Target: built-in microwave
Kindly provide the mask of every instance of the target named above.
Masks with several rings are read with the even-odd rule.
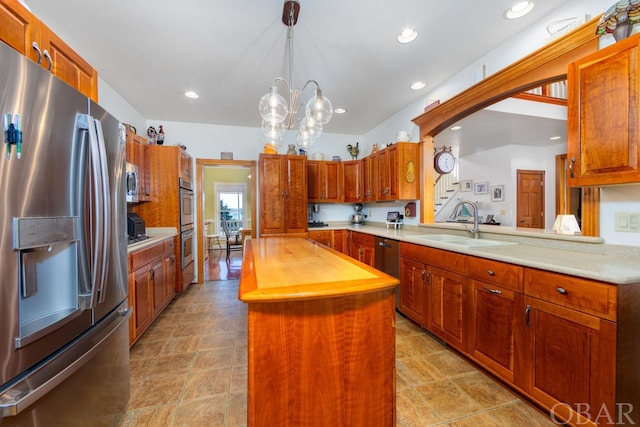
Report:
[[[138,168],[136,165],[126,162],[126,202],[139,202],[139,181]]]

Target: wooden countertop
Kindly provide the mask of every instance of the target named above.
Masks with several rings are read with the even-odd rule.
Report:
[[[240,281],[239,298],[245,302],[269,302],[337,297],[360,293],[371,292],[394,287],[399,284],[399,280],[336,251],[304,238],[282,237],[271,237],[256,239],[246,239],[244,248],[242,273]]]

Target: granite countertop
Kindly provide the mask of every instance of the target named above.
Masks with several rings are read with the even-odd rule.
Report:
[[[605,244],[603,238],[568,235],[558,235],[549,231],[490,226],[480,226],[480,239],[500,240],[515,243],[501,246],[467,247],[444,242],[428,241],[414,237],[419,235],[443,233],[471,237],[463,224],[440,224],[413,226],[405,226],[399,229],[386,228],[385,223],[371,223],[363,225],[354,225],[347,223],[330,223],[322,229],[346,229],[411,243],[438,248],[465,254],[559,273],[621,285],[625,284],[640,283],[640,247]]]
[[[127,254],[152,246],[161,241],[175,236],[179,233],[175,227],[146,227],[146,233],[150,238],[141,242],[135,243],[127,246]]]

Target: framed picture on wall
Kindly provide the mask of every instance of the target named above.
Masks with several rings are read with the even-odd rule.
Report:
[[[503,201],[504,199],[504,185],[497,185],[491,187],[491,201]]]
[[[468,192],[472,190],[472,185],[473,187],[472,180],[464,180],[460,182],[460,191],[463,192]]]
[[[475,185],[474,194],[488,194],[489,186],[488,187],[488,182],[484,181],[485,182],[476,182]]]

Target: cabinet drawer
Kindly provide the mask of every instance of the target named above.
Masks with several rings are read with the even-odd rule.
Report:
[[[162,256],[164,250],[164,246],[161,242],[155,245],[132,253],[132,270],[135,270],[148,263],[154,259]]]
[[[522,291],[523,287],[522,281],[523,277],[523,268],[515,265],[481,258],[469,257],[468,268],[468,275],[473,278],[484,282],[506,287],[518,291]]]
[[[351,240],[352,242],[364,245],[373,247],[374,245],[374,237],[375,236],[364,233],[356,232],[351,232]]]
[[[400,250],[401,256],[413,259],[414,260],[450,271],[462,274],[466,274],[466,255],[448,251],[410,243],[401,243]]]
[[[524,294],[566,307],[571,308],[606,319],[616,321],[616,298],[617,290],[615,286],[607,284],[555,273],[526,268],[524,275]]]
[[[330,247],[334,246],[333,245],[333,236],[331,230],[323,230],[321,231],[309,231],[309,238],[312,240]]]

